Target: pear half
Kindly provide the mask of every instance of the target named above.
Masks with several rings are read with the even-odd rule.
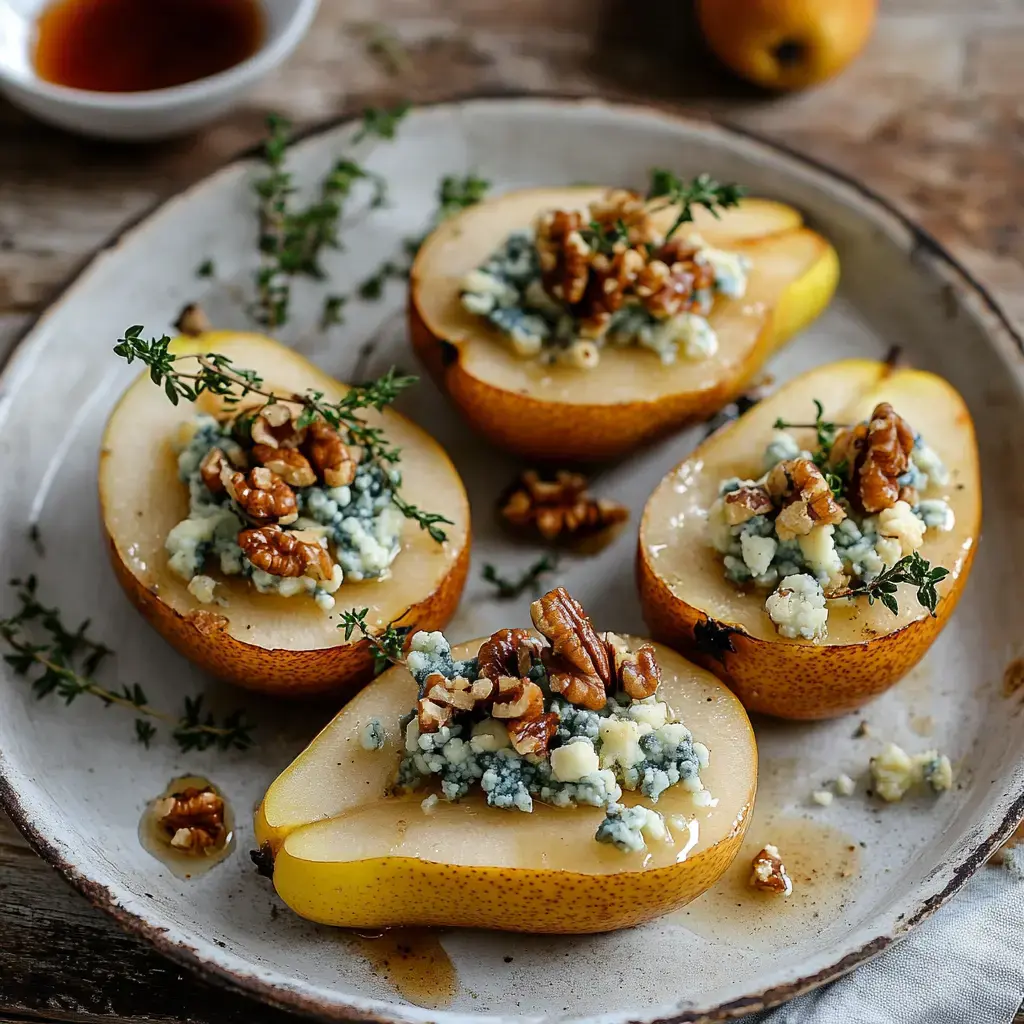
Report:
[[[705,210],[697,210],[694,227],[710,244],[744,253],[753,263],[743,299],[718,298],[709,319],[719,338],[718,353],[706,359],[664,365],[655,354],[635,347],[604,347],[598,367],[588,370],[518,358],[498,329],[461,307],[460,284],[467,273],[482,264],[512,231],[529,227],[540,213],[556,208],[580,210],[603,195],[606,189],[577,187],[517,191],[476,205],[442,224],[423,244],[411,271],[409,322],[413,344],[421,358],[472,426],[496,445],[526,458],[550,461],[594,461],[616,457],[689,420],[708,416],[738,393],[776,348],[822,313],[835,291],[839,268],[837,254],[825,239],[804,227],[796,210],[777,202],[748,198],[716,219]],[[658,215],[668,228],[675,209],[667,209]]]
[[[438,629],[448,622],[458,602],[468,570],[470,542],[469,508],[462,482],[444,451],[428,434],[394,411],[367,412],[366,419],[384,428],[390,441],[402,448],[403,496],[413,504],[452,519],[445,544],[438,545],[412,521],[405,522],[401,550],[385,579],[346,583],[335,593],[336,609],[325,615],[310,598],[260,594],[246,579],[216,575],[225,606],[199,604],[188,592],[186,582],[169,570],[164,541],[171,528],[189,513],[187,489],[179,480],[171,443],[179,426],[201,412],[216,412],[215,401],[208,393],[200,397],[200,409],[186,402],[174,407],[145,373],[127,390],[112,413],[103,438],[99,470],[99,493],[107,542],[117,578],[134,604],[168,642],[211,674],[251,689],[296,696],[353,690],[373,675],[373,657],[365,639],[346,642],[338,626],[341,611],[368,607],[367,625],[372,629],[399,618],[414,629]],[[174,340],[171,351],[178,354],[220,352],[240,367],[256,370],[269,388],[289,395],[313,388],[335,401],[348,390],[301,356],[266,337],[227,331]]]
[[[978,456],[972,419],[964,401],[948,382],[930,373],[916,370],[895,370],[881,362],[851,360],[820,367],[793,380],[731,424],[715,433],[663,479],[646,504],[640,530],[638,574],[643,613],[653,635],[715,671],[737,694],[749,710],[795,719],[819,719],[854,710],[892,685],[921,659],[955,609],[970,569],[980,530],[981,498]],[[938,614],[931,618],[908,586],[900,586],[898,615],[864,599],[830,604],[828,634],[822,643],[781,638],[764,609],[766,591],[740,588],[725,577],[720,554],[713,549],[708,535],[707,510],[717,496],[719,482],[727,477],[757,478],[775,420],[813,420],[813,398],[823,402],[826,419],[845,424],[867,419],[878,402],[887,401],[939,455],[951,473],[951,482],[939,496],[947,499],[957,519],[953,531],[928,531],[921,553],[934,566],[945,566],[950,574],[939,586]],[[793,431],[801,445],[814,449],[813,430]]]
[[[757,754],[749,719],[736,698],[712,676],[660,645],[656,650],[664,679],[659,692],[711,752],[710,765],[700,773],[715,805],[699,809],[683,786],[668,789],[653,806],[667,818],[672,842],[652,841],[646,853],[625,854],[593,839],[605,812],[593,807],[558,809],[535,802],[532,813],[491,808],[474,793],[454,805],[442,800],[428,813],[420,805],[429,790],[405,796],[385,796],[402,756],[403,738],[398,722],[418,697],[416,683],[403,667],[384,673],[350,702],[270,787],[256,815],[256,841],[274,856],[274,884],[283,901],[299,915],[321,923],[359,928],[419,925],[461,926],[544,933],[601,932],[634,925],[679,908],[712,885],[734,860],[749,822],[756,786]],[[361,730],[375,717],[385,725],[384,748],[367,752],[359,742]],[[456,646],[455,657],[473,657],[482,640]],[[623,803],[639,802],[633,794],[625,794]]]

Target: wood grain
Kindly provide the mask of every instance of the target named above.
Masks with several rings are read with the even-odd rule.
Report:
[[[1024,115],[1018,101],[1024,85],[1024,4],[1009,0],[882,0],[879,28],[864,55],[839,78],[805,94],[773,98],[732,78],[703,49],[688,5],[680,0],[519,0],[515,3],[479,0],[324,0],[315,26],[292,59],[251,94],[241,108],[195,136],[157,145],[121,146],[74,138],[35,123],[0,100],[0,361],[19,334],[96,248],[132,218],[261,139],[266,112],[277,109],[302,126],[376,103],[406,98],[420,103],[473,92],[551,92],[645,102],[735,122],[839,167],[886,195],[923,224],[986,282],[1011,315],[1024,319],[1024,239],[1017,214],[1024,202]],[[0,818],[0,1021],[155,1021],[284,1023],[290,1017],[197,982],[135,940],[82,900],[28,849],[9,823]],[[370,53],[366,41],[384,27],[404,51],[399,70]]]

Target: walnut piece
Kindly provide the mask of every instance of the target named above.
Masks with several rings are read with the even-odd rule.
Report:
[[[771,496],[765,488],[758,485],[746,487],[741,487],[734,491],[727,493],[724,498],[724,511],[726,522],[731,526],[739,525],[759,515],[768,514],[774,510],[774,506]]]
[[[493,717],[505,721],[513,748],[522,755],[530,754],[543,755],[547,753],[551,740],[557,730],[559,719],[558,714],[544,711],[544,693],[537,684],[529,680],[514,680],[504,676],[499,682],[499,691],[503,682],[507,685],[507,691],[499,694],[492,708]]]
[[[543,656],[552,690],[564,696],[571,703],[594,710],[601,710],[607,704],[607,695],[615,683],[606,643],[596,632],[580,604],[563,587],[558,587],[531,604],[531,616],[535,626],[550,642],[551,650],[545,650]]]
[[[810,533],[815,526],[837,524],[846,518],[846,512],[837,502],[829,485],[816,465],[810,459],[795,459],[781,462],[770,472],[766,484],[767,491],[782,507],[775,521],[776,531],[781,540],[787,540]]]
[[[201,789],[190,787],[163,799],[154,806],[154,813],[158,826],[167,834],[169,844],[177,850],[191,854],[200,854],[223,843],[226,832],[223,799],[210,788]]]
[[[778,849],[771,844],[767,844],[752,860],[752,872],[749,883],[752,887],[778,895],[789,896],[793,890],[792,881],[786,870]]]
[[[322,420],[316,420],[310,425],[305,445],[305,450],[310,462],[328,487],[337,487],[350,485],[355,478],[357,461],[354,451],[344,444],[338,431]]]
[[[840,431],[830,454],[830,465],[834,467],[846,466],[848,477],[851,483],[850,496],[855,506],[866,513],[873,514],[894,506],[901,496],[898,478],[908,471],[914,443],[913,431],[888,402],[876,405],[869,422]]]
[[[541,640],[524,628],[506,628],[496,632],[480,646],[478,660],[480,675],[489,680],[496,680],[501,676],[525,677],[531,669],[534,657],[539,656],[545,645]]]
[[[628,509],[618,503],[594,497],[588,493],[586,476],[560,469],[552,479],[544,479],[535,470],[526,470],[507,492],[500,506],[500,514],[505,523],[519,531],[538,535],[546,541],[579,541],[604,535],[610,540],[612,528],[628,519]]]
[[[272,575],[280,577],[295,577],[308,576],[316,580],[328,580],[332,578],[334,566],[329,554],[318,541],[315,534],[305,531],[285,531],[275,524],[242,530],[239,534],[238,542],[244,554],[254,566]]]
[[[645,267],[646,255],[637,249],[623,249],[610,255],[599,253],[593,257],[590,277],[580,306],[580,335],[585,338],[599,338],[605,333],[612,314],[621,308]]]
[[[537,221],[535,245],[538,253],[542,283],[546,291],[557,300],[574,305],[583,298],[589,279],[592,251],[580,233],[584,223],[583,215],[577,211],[556,210],[542,215]]]
[[[298,518],[297,498],[291,488],[276,474],[264,467],[254,467],[247,475],[241,472],[225,470],[222,479],[229,494],[250,520],[260,524],[276,523],[287,526]]]
[[[202,307],[197,303],[189,303],[182,308],[174,325],[179,334],[191,337],[197,337],[212,330],[211,322]]]
[[[253,443],[274,448],[297,448],[306,436],[306,429],[296,426],[296,411],[284,403],[275,402],[261,407],[252,422],[251,435]]]
[[[317,478],[309,462],[301,452],[294,448],[276,447],[260,444],[255,444],[252,450],[253,458],[292,487],[309,487],[317,482]]]
[[[654,648],[649,644],[644,644],[635,651],[631,651],[623,638],[614,633],[609,632],[604,635],[615,676],[619,686],[631,699],[640,700],[653,696],[661,684],[661,671],[655,656]]]
[[[624,189],[610,189],[604,196],[590,204],[590,219],[607,231],[622,225],[626,229],[628,244],[632,246],[645,245],[660,242],[661,237],[654,222],[650,216],[647,201],[638,193]]]
[[[200,475],[203,482],[212,495],[222,494],[225,490],[225,484],[223,478],[225,473],[230,474],[230,467],[224,453],[220,448],[214,447],[207,452],[200,464]]]

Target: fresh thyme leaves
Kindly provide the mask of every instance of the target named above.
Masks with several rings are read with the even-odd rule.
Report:
[[[197,267],[195,273],[196,277],[201,278],[210,278],[216,274],[214,261],[210,258],[205,258]]]
[[[392,140],[395,136],[398,127],[411,108],[409,102],[403,102],[390,109],[382,108],[367,108],[363,111],[361,127],[356,133],[352,141],[357,144],[369,137],[376,137],[387,140]]]
[[[329,295],[324,298],[320,321],[321,330],[326,330],[335,325],[339,325],[345,322],[343,310],[348,301],[348,297],[343,295]]]
[[[318,197],[307,206],[295,208],[291,197],[297,191],[292,176],[285,166],[291,126],[286,119],[272,113],[268,118],[268,134],[263,153],[268,173],[254,183],[258,204],[260,266],[255,277],[257,297],[253,312],[258,322],[269,327],[279,327],[287,321],[290,304],[290,279],[300,275],[322,280],[325,276],[320,259],[326,248],[340,248],[339,231],[346,204],[358,182],[366,181],[373,189],[371,206],[378,207],[385,203],[387,192],[385,179],[347,158],[338,159],[320,184]],[[407,103],[391,110],[369,108],[364,112],[362,123],[353,140],[354,145],[370,137],[393,139],[398,126],[408,109]]]
[[[549,555],[544,555],[531,565],[517,579],[510,579],[502,575],[494,565],[489,563],[483,566],[482,575],[484,580],[494,585],[499,599],[514,599],[529,591],[536,593],[540,579],[546,574],[558,570],[558,559]]]
[[[403,656],[405,639],[410,631],[410,627],[396,627],[394,622],[388,624],[381,633],[373,633],[365,622],[369,611],[368,607],[358,610],[349,610],[342,612],[339,628],[343,630],[345,640],[349,642],[357,630],[368,641],[373,651],[375,662],[375,672],[379,673],[389,664],[404,664]]]
[[[588,227],[581,230],[580,234],[588,246],[595,251],[608,255],[614,255],[616,245],[628,242],[628,229],[621,219],[613,225],[607,227],[593,220]]]
[[[780,417],[774,423],[774,429],[780,430],[793,429],[814,429],[816,433],[816,449],[812,456],[813,461],[823,472],[824,477],[837,498],[843,495],[849,467],[845,461],[826,472],[825,468],[829,463],[838,432],[844,426],[824,419],[824,405],[818,400],[813,398],[816,414],[814,423],[799,423],[786,421]]]
[[[908,584],[916,588],[918,603],[935,616],[938,599],[936,585],[950,573],[946,568],[939,566],[932,568],[930,562],[917,551],[902,558],[870,581],[828,596],[832,598],[867,596],[869,603],[879,600],[892,614],[896,615],[900,612],[896,596],[898,584]]]
[[[41,530],[38,522],[32,522],[29,527],[28,532],[28,539],[38,557],[45,557],[45,546],[43,542]]]
[[[387,260],[381,264],[377,271],[358,286],[357,291],[360,298],[367,301],[376,301],[382,297],[386,283],[390,279],[404,279],[408,276],[409,266],[402,266],[391,260]]]
[[[648,201],[660,199],[664,201],[657,209],[679,204],[680,208],[675,221],[665,236],[667,241],[684,224],[693,221],[693,207],[703,206],[718,219],[720,210],[735,207],[746,193],[745,188],[735,183],[721,184],[706,173],[699,175],[687,183],[671,171],[655,167],[651,172],[651,178],[647,197]]]
[[[379,412],[394,402],[398,395],[417,381],[416,377],[399,374],[394,368],[374,381],[351,387],[335,402],[326,401],[323,391],[309,390],[302,394],[282,395],[267,389],[261,377],[253,370],[237,367],[230,358],[218,353],[176,355],[169,351],[170,339],[166,336],[146,341],[142,336],[143,327],[130,327],[113,350],[130,364],[137,360],[148,366],[151,380],[163,389],[169,400],[176,406],[181,399],[192,401],[205,392],[224,397],[225,403],[236,404],[245,395],[254,394],[266,398],[268,405],[281,400],[303,406],[297,421],[298,426],[307,426],[319,417],[346,435],[348,441],[364,449],[367,459],[377,462],[386,472],[400,461],[400,449],[389,444],[383,429],[368,424],[358,413],[371,408]],[[393,502],[406,517],[414,521],[439,544],[447,540],[440,524],[452,524],[446,517],[424,511],[402,499],[396,482]]]
[[[212,713],[204,710],[202,697],[186,698],[183,715],[177,716],[153,707],[139,684],[125,685],[119,690],[108,689],[93,678],[112,650],[90,636],[88,619],[73,631],[65,627],[58,609],[46,606],[38,599],[38,586],[35,577],[10,581],[20,604],[19,610],[7,619],[0,620],[0,637],[11,650],[3,658],[17,674],[29,678],[35,695],[40,699],[53,694],[69,705],[80,696],[88,695],[108,706],[113,705],[134,710],[139,715],[134,726],[137,740],[147,747],[158,732],[153,719],[171,726],[171,735],[183,752],[214,747],[223,750],[248,748],[252,743],[252,727],[245,719],[242,711],[235,711],[219,722]],[[32,633],[43,635],[39,641],[33,640]]]

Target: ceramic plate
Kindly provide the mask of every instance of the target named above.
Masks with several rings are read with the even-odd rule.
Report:
[[[768,366],[777,381],[824,361],[855,355],[879,357],[898,345],[910,362],[948,376],[964,394],[977,421],[985,479],[984,538],[963,603],[923,665],[860,715],[822,724],[756,723],[763,767],[748,852],[771,840],[787,850],[798,888],[791,901],[752,901],[743,886],[749,852],[714,890],[672,918],[619,934],[565,939],[447,931],[425,973],[436,975],[449,959],[458,980],[446,994],[413,985],[364,941],[294,919],[252,867],[249,813],[269,783],[330,715],[330,707],[284,707],[209,683],[158,639],[127,604],[108,567],[95,501],[95,470],[103,420],[133,373],[110,353],[115,339],[132,323],[168,332],[180,306],[198,298],[220,326],[246,326],[245,303],[255,262],[251,160],[238,161],[166,204],[103,251],[27,335],[5,372],[0,406],[0,553],[5,577],[37,573],[42,593],[74,620],[91,616],[95,631],[117,649],[108,678],[142,682],[154,703],[174,708],[185,694],[207,691],[216,708],[243,704],[257,723],[258,747],[246,753],[181,755],[166,739],[145,750],[133,740],[131,715],[83,700],[67,709],[52,698],[38,701],[5,666],[0,683],[0,788],[6,808],[37,848],[87,896],[178,961],[272,1002],[325,1017],[395,1021],[687,1020],[722,1017],[777,1001],[836,976],[898,939],[957,890],[1024,813],[1024,691],[1004,695],[1003,669],[1022,652],[1018,592],[1024,545],[1019,527],[1024,448],[1014,443],[1024,419],[1024,351],[1019,337],[980,288],[943,250],[880,200],[828,171],[735,131],[630,108],[535,99],[466,102],[416,111],[393,141],[361,154],[392,183],[392,205],[352,217],[346,250],[330,256],[331,290],[347,291],[428,224],[440,175],[475,170],[502,189],[593,180],[641,186],[651,165],[710,172],[796,206],[839,248],[843,286],[827,313]],[[426,381],[401,406],[447,445],[469,488],[475,515],[474,565],[462,608],[448,632],[455,640],[526,622],[526,604],[498,604],[478,575],[484,561],[522,568],[537,556],[504,540],[492,522],[491,504],[517,467],[473,438]],[[599,556],[565,561],[560,576],[604,628],[643,632],[633,581],[636,524],[647,493],[705,432],[696,426],[599,474],[597,490],[632,506],[632,527]],[[235,855],[198,879],[179,881],[139,845],[137,827],[145,802],[185,772],[209,776],[228,793],[241,821]],[[301,285],[289,341],[341,379],[361,379],[394,363],[412,367],[403,321],[404,287],[394,281],[380,303],[352,303],[347,324],[326,335],[316,328],[324,288]],[[937,746],[953,757],[958,779],[951,793],[881,807],[863,792],[820,808],[810,793],[842,771],[858,777],[886,739],[916,750]],[[300,181],[315,182],[347,144],[352,129],[341,125],[308,137],[292,153]],[[218,278],[198,280],[194,268],[209,255]],[[26,540],[32,520],[38,521],[45,555]],[[854,738],[861,719],[870,733]]]

